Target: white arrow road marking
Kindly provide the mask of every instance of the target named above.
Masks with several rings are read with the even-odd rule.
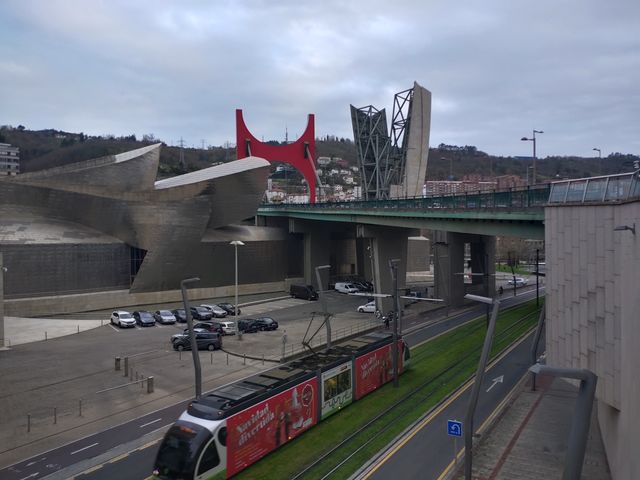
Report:
[[[139,428],[142,428],[147,426],[153,424],[162,420],[162,418],[158,418],[158,419],[152,421],[141,425],[140,424]]]
[[[486,390],[487,394],[497,383],[503,383],[504,377],[504,375],[500,375],[502,376],[497,377],[492,380],[493,384]]]
[[[73,452],[71,452],[71,455],[73,455],[80,452],[92,447],[93,447],[99,444],[100,443],[95,443],[88,446],[82,448]]]

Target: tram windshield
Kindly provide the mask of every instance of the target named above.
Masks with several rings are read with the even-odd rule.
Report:
[[[169,429],[160,446],[155,463],[154,474],[157,478],[164,479],[172,479],[176,480],[193,478],[194,471],[201,448],[211,439],[212,435],[209,431],[202,427],[189,422],[178,422]]]

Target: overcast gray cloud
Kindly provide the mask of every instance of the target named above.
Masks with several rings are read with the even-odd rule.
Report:
[[[235,108],[242,108],[249,128],[259,138],[284,140],[285,126],[291,138],[303,131],[308,113],[316,113],[316,134],[352,137],[348,105],[386,107],[389,117],[394,93],[410,87],[415,80],[433,92],[431,144],[476,145],[479,149],[498,155],[530,155],[531,143],[519,141],[534,128],[545,131],[538,143],[538,155],[591,155],[593,146],[607,154],[613,151],[640,154],[639,122],[640,116],[640,3],[636,0],[541,0],[529,3],[514,0],[472,1],[260,1],[193,1],[5,0],[0,3],[0,124],[25,125],[33,129],[54,128],[85,133],[122,135],[152,133],[170,144],[182,137],[191,145],[235,142]]]

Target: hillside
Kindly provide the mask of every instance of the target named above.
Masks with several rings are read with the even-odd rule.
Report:
[[[27,172],[123,152],[161,141],[151,135],[139,140],[133,135],[118,137],[110,136],[102,137],[88,136],[82,133],[65,132],[52,129],[32,131],[20,126],[16,128],[0,126],[0,141],[20,147],[21,159],[21,171]],[[517,175],[526,178],[526,169],[531,163],[531,158],[500,157],[489,155],[471,146],[460,147],[441,144],[436,148],[430,148],[427,180],[443,180],[449,178],[460,179],[465,175],[477,174],[486,177],[502,175]],[[610,174],[631,171],[635,162],[640,161],[640,157],[626,154],[614,153],[602,159],[602,172],[598,158],[566,157],[548,157],[536,160],[539,180],[553,180],[557,178],[577,178],[601,174]],[[160,159],[159,177],[170,176],[207,167],[214,163],[235,160],[235,148],[211,147],[206,149],[186,148],[182,150],[183,162],[180,161],[181,149],[163,144]],[[328,137],[316,140],[316,156],[340,157],[352,165],[357,165],[355,146],[350,139]]]

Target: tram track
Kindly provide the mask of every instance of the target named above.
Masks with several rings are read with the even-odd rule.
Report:
[[[317,459],[293,476],[291,480],[298,480],[308,478],[318,478],[323,480],[333,478],[344,478],[344,472],[340,475],[336,475],[343,466],[370,444],[382,433],[395,424],[414,412],[415,408],[427,401],[436,393],[437,388],[447,384],[467,368],[475,366],[482,347],[481,344],[456,362],[449,365],[424,382],[419,385],[402,398],[386,408],[370,420],[330,449],[321,454]],[[511,331],[538,315],[539,309],[512,323],[509,327],[502,329],[494,339],[494,345],[498,344],[510,335]],[[499,357],[504,350],[524,336],[530,333],[530,328],[513,342],[503,346],[492,359]],[[425,350],[410,360],[417,363],[426,357],[428,352]],[[475,333],[486,325],[480,319],[476,319],[478,325],[473,327]],[[461,383],[467,383],[468,379]]]

